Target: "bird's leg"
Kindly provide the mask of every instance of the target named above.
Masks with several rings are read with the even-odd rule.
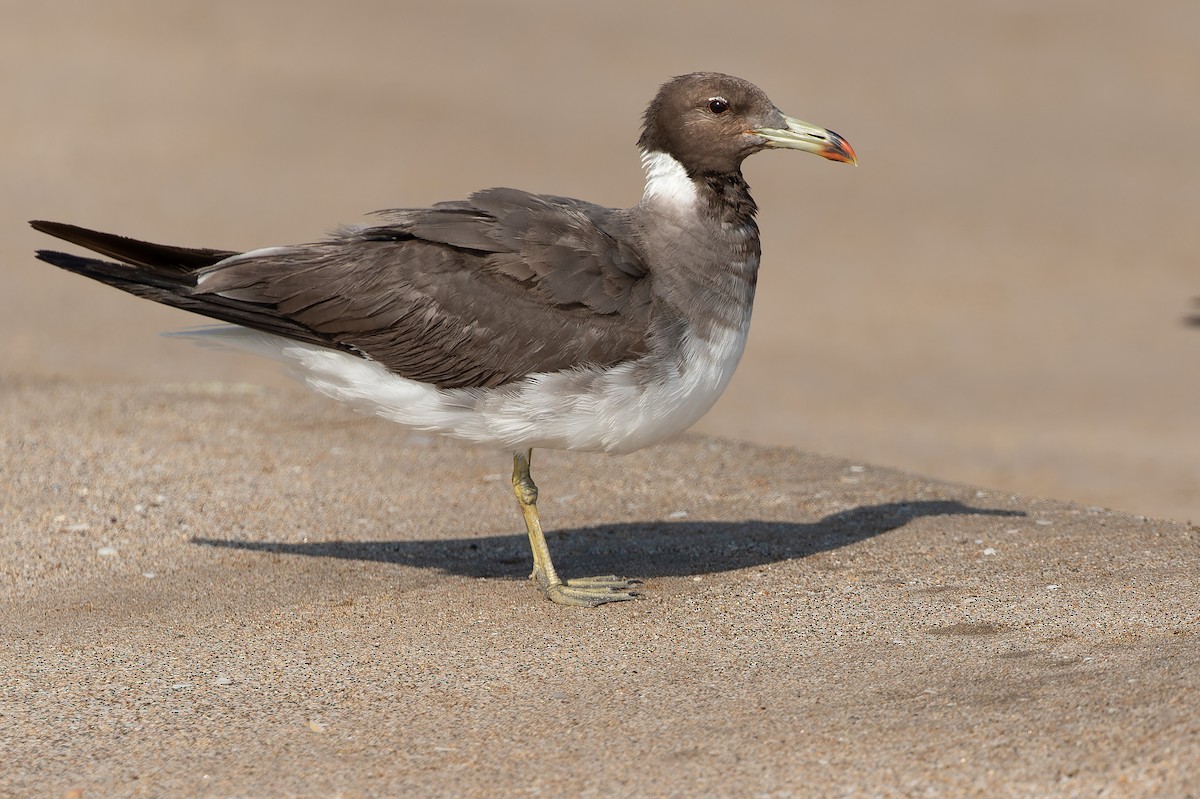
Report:
[[[531,450],[527,450],[525,454],[514,453],[513,488],[524,517],[530,541],[534,562],[534,568],[530,578],[537,581],[541,590],[546,591],[552,585],[557,585],[562,583],[552,564],[547,543],[542,530],[536,506],[538,490],[530,474]]]
[[[532,450],[514,453],[513,487],[526,524],[534,561],[534,567],[531,576],[545,596],[553,602],[566,605],[591,607],[610,602],[634,599],[636,595],[630,591],[636,582],[612,575],[569,580],[565,584],[555,571],[541,525],[536,505],[538,490],[530,474],[530,465]]]

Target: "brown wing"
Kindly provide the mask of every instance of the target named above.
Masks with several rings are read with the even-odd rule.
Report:
[[[490,189],[461,202],[443,203],[428,209],[381,212],[382,224],[344,231],[328,241],[215,260],[216,251],[179,250],[186,253],[214,253],[206,265],[146,264],[147,245],[138,241],[137,261],[122,255],[109,237],[104,252],[131,264],[111,264],[55,253],[38,254],[45,260],[149,298],[229,322],[370,357],[399,375],[448,388],[499,386],[527,375],[588,365],[607,366],[636,356],[645,350],[651,298],[648,270],[637,249],[623,213],[572,200],[534,195],[510,189]],[[90,242],[63,236],[96,250],[95,234]]]

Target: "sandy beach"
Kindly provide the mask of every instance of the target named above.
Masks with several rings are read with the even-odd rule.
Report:
[[[1200,528],[940,482],[853,462],[696,436],[623,458],[548,453],[540,459],[543,512],[559,564],[566,574],[619,573],[643,578],[643,599],[588,611],[542,601],[528,580],[528,547],[509,488],[506,455],[417,435],[289,394],[204,386],[134,389],[7,381],[2,406],[6,461],[25,467],[5,480],[0,555],[4,686],[0,796],[86,796],[742,796],[1188,796],[1200,775],[1200,693],[1196,692]]]

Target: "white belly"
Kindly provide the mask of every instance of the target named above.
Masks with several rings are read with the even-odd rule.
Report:
[[[444,389],[396,376],[377,363],[353,355],[239,327],[209,328],[184,335],[270,357],[283,363],[292,374],[314,390],[356,408],[414,428],[509,449],[544,448],[622,453],[639,449],[686,430],[709,410],[728,384],[744,350],[749,319],[737,329],[717,327],[707,340],[689,333],[682,340],[682,357],[663,358],[658,362],[628,362],[607,370],[592,369],[530,375],[527,379],[495,389]]]

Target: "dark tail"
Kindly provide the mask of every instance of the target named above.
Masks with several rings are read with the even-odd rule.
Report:
[[[125,264],[149,269],[191,273],[238,253],[231,251],[167,246],[101,232],[63,223],[35,220],[29,223],[36,230],[115,259]]]
[[[222,321],[325,346],[339,346],[300,324],[279,314],[274,305],[196,291],[198,272],[238,253],[234,251],[177,247],[151,243],[56,222],[30,221],[31,226],[40,231],[115,259],[110,261],[39,249],[36,256],[41,260],[68,271],[85,276],[135,295]]]
[[[62,223],[36,220],[29,222],[34,229],[118,260],[112,262],[49,250],[39,250],[36,255],[39,259],[63,269],[88,277],[136,295],[171,304],[170,298],[195,286],[197,271],[237,253],[229,251],[175,247],[151,243]]]

